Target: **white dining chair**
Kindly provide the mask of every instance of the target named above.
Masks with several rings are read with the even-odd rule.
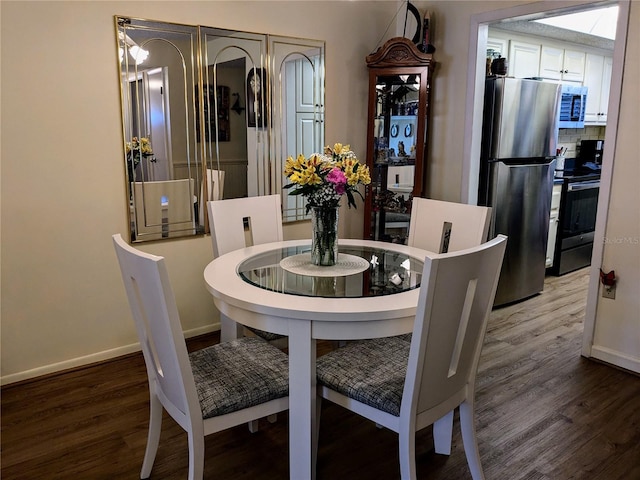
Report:
[[[247,422],[256,422],[259,418],[272,415],[288,409],[288,355],[261,339],[245,337],[232,342],[218,344],[188,354],[176,304],[163,257],[148,254],[135,249],[126,243],[118,233],[113,241],[147,369],[150,397],[150,418],[147,444],[140,478],[149,478],[159,445],[163,408],[187,432],[189,448],[189,480],[202,479],[204,466],[204,436]]]
[[[248,197],[207,202],[209,221],[214,257],[218,257],[232,251],[250,246],[279,241],[283,240],[281,200],[280,195],[275,195]],[[221,313],[221,341],[226,341],[242,335],[242,327]],[[256,329],[249,329],[255,334],[269,341],[278,341],[287,337]]]
[[[211,201],[219,200],[223,199],[224,192],[225,170],[220,170],[206,169],[206,173],[200,187],[199,218],[202,225],[205,220],[206,202]],[[204,188],[206,183],[206,195]]]
[[[195,233],[194,202],[194,186],[193,179],[181,179],[177,180],[138,182],[132,182],[133,202],[135,217],[135,233],[137,238],[151,240],[180,236],[191,235]]]
[[[478,363],[489,316],[495,296],[506,244],[506,236],[500,236],[480,246],[450,253],[428,255],[425,260],[417,310],[411,343],[395,337],[358,341],[324,355],[317,360],[317,391],[321,399],[327,399],[398,433],[401,479],[416,479],[415,450],[415,435],[417,431],[433,424],[437,454],[441,426],[448,438],[454,409],[460,407],[460,422],[465,452],[473,480],[484,479],[476,438],[474,423],[474,390]]]
[[[413,246],[437,253],[443,253],[456,251],[478,246],[487,240],[491,216],[491,207],[480,206],[415,197],[413,197],[411,216],[407,244]],[[450,453],[452,433],[452,411],[446,428],[444,420],[439,423],[439,430],[441,434],[438,439],[437,452],[446,454]],[[412,335],[408,334],[399,337],[406,341],[411,341]]]
[[[479,245],[487,240],[491,215],[491,207],[487,207],[415,197],[413,197],[411,215],[407,245],[413,246],[437,253],[443,253],[465,249]]]

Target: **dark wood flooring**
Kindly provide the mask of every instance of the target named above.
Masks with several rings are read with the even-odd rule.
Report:
[[[588,273],[584,270],[549,280],[543,293],[525,302],[493,311],[479,369],[476,400],[479,447],[487,480],[640,480],[640,377],[581,357],[582,329]],[[141,355],[136,354],[104,363],[3,388],[1,403],[1,479],[138,479],[146,440],[148,416],[148,395],[145,369]],[[396,435],[334,405],[323,404],[317,479],[399,479]],[[282,413],[274,425],[261,420],[258,433],[254,435],[243,425],[206,438],[205,478],[230,480],[288,479],[288,415]],[[449,480],[470,479],[456,420],[452,454],[448,457],[434,454],[430,428],[417,434],[417,465],[419,479]],[[187,477],[187,435],[166,415],[152,479],[182,479]],[[218,340],[216,334],[189,341],[192,350]],[[323,343],[318,350],[332,347]]]

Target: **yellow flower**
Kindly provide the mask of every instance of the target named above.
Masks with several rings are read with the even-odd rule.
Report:
[[[302,185],[314,185],[322,183],[322,179],[316,172],[315,168],[311,167],[304,170],[299,173],[295,180],[292,175],[291,180]]]
[[[353,169],[349,169],[349,171],[344,173],[347,175],[347,181],[349,185],[356,185],[359,183],[366,185],[370,183],[370,177],[369,172],[367,167],[361,165],[354,173]]]
[[[314,167],[320,166],[323,164],[323,160],[321,156],[315,153],[308,158],[307,162],[307,166],[316,168]]]
[[[314,171],[310,176],[308,182],[308,184],[313,185],[318,185],[323,183],[323,181],[321,177]]]
[[[354,194],[363,195],[356,189],[359,183],[366,185],[372,182],[368,166],[360,164],[350,145],[336,143],[331,147],[327,145],[322,153],[313,153],[307,158],[299,154],[295,160],[292,156],[287,157],[284,168],[284,172],[291,184],[285,187],[295,187],[290,194],[303,195],[308,198],[307,208],[314,206],[328,205],[335,206],[343,194],[348,195],[348,204],[355,207]],[[343,173],[343,177],[337,170]]]
[[[300,184],[301,182],[302,184],[302,175],[300,171],[295,171],[290,175],[289,179],[290,177],[291,182]]]
[[[140,145],[141,153],[146,154],[151,154],[153,153],[152,149],[151,144],[148,138],[144,137],[143,136],[140,140]]]
[[[334,150],[339,154],[346,154],[350,152],[352,150],[351,149],[350,145],[343,145],[338,143],[334,146]]]
[[[334,143],[333,149],[329,146],[325,146],[324,152],[326,155],[337,156],[339,157],[344,154],[348,154],[350,151],[350,145],[344,145],[340,143],[336,143],[335,145]]]
[[[367,185],[371,183],[371,180],[369,168],[366,166],[360,166],[362,167],[358,169],[359,180],[362,184]]]
[[[286,160],[284,172],[287,176],[291,175],[295,170],[295,161],[292,156],[288,156]]]

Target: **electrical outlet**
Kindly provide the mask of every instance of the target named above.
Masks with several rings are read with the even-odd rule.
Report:
[[[602,292],[602,297],[605,298],[611,299],[615,299],[616,288],[615,284],[611,286],[603,285]]]

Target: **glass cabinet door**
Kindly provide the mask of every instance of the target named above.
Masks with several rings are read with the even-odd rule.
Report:
[[[398,56],[398,48],[390,50],[396,54],[392,58],[397,65],[373,66],[368,60],[379,52],[367,57],[370,69],[370,79],[367,163],[371,171],[372,182],[366,192],[364,238],[406,244],[410,222],[412,198],[423,193],[423,175],[426,156],[427,134],[428,96],[431,63],[431,56],[417,51],[414,45],[405,38],[389,40],[385,46],[394,41],[403,49],[412,49],[421,57],[413,62],[425,64],[405,66],[407,59],[402,55]]]

